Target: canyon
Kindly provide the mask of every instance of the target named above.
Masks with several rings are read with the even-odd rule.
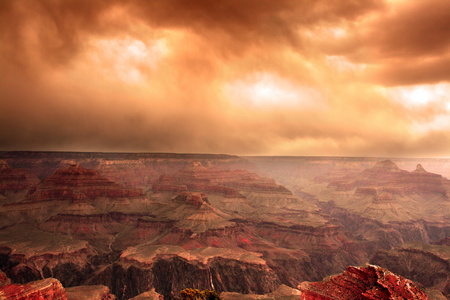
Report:
[[[356,285],[369,300],[379,294],[394,298],[401,294],[408,299],[425,299],[424,289],[430,299],[443,299],[450,294],[448,249],[450,205],[449,199],[450,181],[445,178],[450,170],[450,161],[402,159],[396,161],[383,159],[343,158],[241,157],[229,155],[191,154],[31,152],[0,152],[0,269],[9,281],[7,285],[22,289],[24,285],[35,284],[45,287],[61,285],[66,297],[74,299],[84,294],[94,299],[159,299],[178,299],[182,289],[191,288],[215,290],[224,299],[239,299],[264,295],[270,299],[336,299],[336,284],[354,292]],[[423,268],[424,264],[431,264],[434,268]],[[400,285],[392,287],[394,281]]]

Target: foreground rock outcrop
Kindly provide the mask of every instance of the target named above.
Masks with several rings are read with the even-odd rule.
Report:
[[[260,290],[236,290],[236,292],[221,292],[221,298],[230,300],[247,299],[286,299],[309,300],[313,299],[330,300],[338,299],[342,300],[353,299],[373,300],[378,299],[411,299],[424,300],[428,299],[425,293],[411,281],[375,265],[369,265],[365,267],[348,267],[342,274],[328,278],[320,282],[304,282],[298,286],[298,290],[284,285],[280,285],[270,293],[265,292],[264,288]],[[65,290],[59,281],[53,278],[48,278],[43,280],[35,281],[25,284],[8,284],[0,287],[0,299],[5,300],[37,299],[48,300],[112,300],[116,299],[106,286],[98,285],[71,287]],[[132,299],[165,299],[162,295],[156,292],[154,287],[148,289]],[[180,278],[167,278],[164,282],[174,285],[192,286],[190,282],[186,282]],[[170,299],[178,299],[180,290],[176,289],[171,291],[165,298]],[[239,283],[241,279],[231,277],[227,279],[224,280],[230,280],[233,285],[245,285],[249,287],[249,283],[243,282]],[[270,284],[270,281],[261,280],[260,284],[265,285]],[[212,278],[217,282],[216,274],[211,274]],[[251,273],[250,269],[246,271]]]
[[[30,299],[49,300],[67,300],[66,292],[61,284],[57,279],[51,278],[31,282],[27,284],[13,284],[0,287],[0,299],[5,300],[26,300]]]
[[[380,267],[373,265],[369,265],[366,267],[349,267],[341,274],[320,282],[311,283],[307,282],[302,283],[299,287],[302,294],[301,299],[308,300],[319,299],[323,300],[344,299],[361,299],[365,300],[374,299],[411,299],[424,300],[428,298],[424,292],[411,281]]]

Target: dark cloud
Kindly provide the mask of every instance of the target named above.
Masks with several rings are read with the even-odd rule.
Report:
[[[389,86],[448,81],[448,37],[448,4],[436,0],[408,2],[393,5],[384,1],[327,1],[250,0],[242,2],[230,0],[104,1],[73,0],[61,1],[0,1],[0,149],[13,150],[150,151],[235,153],[240,154],[333,155],[381,155],[413,153],[442,155],[449,139],[444,131],[415,132],[414,123],[431,123],[447,109],[442,98],[438,107],[431,103],[421,110],[409,108],[389,97]],[[420,143],[427,143],[438,149],[427,152],[427,146]]]
[[[450,2],[437,0],[420,0],[418,1],[403,1],[377,13],[373,17],[362,22],[346,37],[324,43],[324,47],[331,53],[345,56],[355,63],[369,64],[370,78],[387,86],[436,83],[444,81],[448,82],[450,78],[448,69],[450,46]]]
[[[412,59],[438,56],[450,50],[450,2],[438,0],[422,0],[418,1],[406,1],[398,6],[398,8],[379,17],[372,23],[367,31],[367,35],[365,41],[367,47],[373,47],[374,56],[385,59],[401,57],[405,59]]]
[[[207,34],[221,38],[225,35],[233,38],[233,42],[240,45],[244,44],[248,46],[262,41],[279,42],[291,42],[297,40],[297,32],[299,28],[322,22],[331,22],[342,19],[354,19],[372,10],[377,9],[382,6],[382,1],[373,0],[361,2],[346,0],[338,2],[321,0],[315,1],[291,1],[287,0],[275,1],[265,0],[261,1],[253,0],[241,2],[231,0],[217,1],[197,0],[191,1],[169,0],[167,1],[135,1],[128,8],[134,16],[138,16],[153,27],[189,29],[200,35]],[[235,47],[231,43],[230,48]]]
[[[239,2],[230,0],[220,1],[197,0],[193,1],[172,0],[164,1],[136,1],[128,2],[115,0],[109,1],[70,0],[66,1],[39,0],[35,1],[22,1],[4,0],[1,5],[1,32],[2,40],[13,57],[25,52],[30,35],[34,35],[36,51],[41,51],[42,59],[52,62],[63,63],[69,61],[83,46],[86,35],[117,35],[123,30],[130,34],[141,34],[133,30],[135,23],[144,22],[153,28],[188,30],[207,39],[210,43],[219,43],[222,48],[216,51],[243,53],[254,44],[286,43],[294,47],[301,46],[297,32],[300,27],[323,22],[331,22],[342,19],[354,19],[381,6],[381,1],[375,0],[360,2],[349,0],[333,2],[323,0],[315,1],[272,1],[268,0]],[[105,15],[115,9],[125,11],[127,17],[123,18],[124,14],[115,19],[106,19]]]
[[[407,57],[408,58],[400,58],[393,61],[381,62],[379,66],[373,68],[370,76],[373,80],[386,86],[398,86],[418,84],[431,84],[441,82],[450,82],[450,56],[448,51],[439,56],[424,59]]]

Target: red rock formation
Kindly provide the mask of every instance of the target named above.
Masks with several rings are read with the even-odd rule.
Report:
[[[400,169],[391,161],[387,160],[387,161],[378,162],[373,168],[366,170],[356,177],[355,185],[360,187],[365,186],[372,186],[381,187],[385,190],[395,191],[395,193],[414,194],[434,193],[446,195],[446,193],[442,183],[448,180],[443,179],[441,175],[426,172],[423,167],[419,164],[414,172],[408,172]]]
[[[428,222],[443,221],[448,214],[449,206],[450,181],[440,175],[427,172],[419,163],[413,172],[402,170],[392,161],[387,160],[378,163],[373,167],[356,174],[335,180],[329,183],[327,192],[319,192],[319,200],[323,202],[332,201],[336,207],[347,209],[361,216],[382,222],[386,224],[390,222],[424,220]],[[312,191],[318,187],[313,187]]]
[[[0,194],[11,200],[17,200],[18,197],[22,197],[27,191],[30,187],[38,183],[39,181],[37,177],[28,174],[25,170],[13,168],[8,165],[4,160],[0,160]]]
[[[231,217],[211,205],[205,194],[199,193],[182,192],[176,196],[167,204],[159,209],[156,209],[153,213],[164,219],[176,221],[175,225],[179,228],[192,231],[193,232],[203,232],[210,229],[222,228],[235,225],[235,223],[229,221]]]
[[[128,188],[138,188],[147,189],[157,180],[160,175],[153,167],[151,164],[147,164],[145,160],[141,159],[132,159],[126,160],[120,159],[112,160],[101,159],[99,166],[95,169],[103,176]]]
[[[364,300],[387,299],[414,299],[421,300],[428,299],[425,293],[420,289],[411,281],[380,267],[373,265],[369,265],[366,267],[349,267],[340,275],[335,276],[321,282],[304,282],[299,287],[302,293],[301,299],[305,300],[320,299],[326,300],[341,299],[360,299]]]
[[[282,226],[272,223],[267,222],[257,223],[254,228],[247,226],[259,236],[263,237],[268,240],[273,242],[282,247],[293,249],[320,249],[324,251],[329,248],[336,249],[343,247],[344,242],[345,243],[349,241],[338,226],[329,224],[326,226],[322,226],[318,227],[302,225],[295,225],[288,227]]]
[[[40,222],[47,220],[59,214],[64,215],[72,215],[81,216],[79,220],[83,222],[90,217],[82,217],[84,216],[93,215],[97,217],[108,218],[103,214],[113,211],[132,213],[145,211],[147,200],[142,190],[138,189],[125,188],[99,175],[97,171],[84,168],[72,161],[67,167],[56,171],[53,175],[43,180],[38,184],[30,188],[27,195],[20,202],[8,203],[3,205],[2,210],[6,217],[0,220],[0,225],[7,226],[20,222],[31,220],[36,220]]]
[[[283,186],[276,184],[275,180],[268,178],[260,178],[257,174],[242,170],[229,171],[229,170],[212,169],[206,168],[199,162],[194,162],[191,166],[186,169],[177,172],[171,176],[165,175],[161,176],[158,182],[153,185],[153,192],[167,191],[176,192],[188,190],[209,193],[221,194],[227,197],[241,198],[245,197],[238,191],[267,192],[272,192],[285,193],[291,195],[291,192]]]
[[[374,167],[368,170],[366,170],[366,172],[371,173],[376,173],[380,172],[382,173],[391,172],[393,173],[402,172],[395,163],[390,160],[383,160],[385,161],[380,161],[376,163]]]
[[[0,288],[0,299],[5,300],[68,300],[64,289],[60,282],[56,279],[52,278],[47,278],[47,279],[36,281],[31,282],[27,284],[13,284],[1,287]]]
[[[127,189],[99,175],[97,171],[84,168],[77,164],[72,162],[70,165],[63,169],[56,171],[55,174],[45,179],[35,187],[31,189],[26,200],[31,202],[38,201],[65,200],[77,201],[84,198],[88,199],[92,199],[100,197],[113,198],[121,198],[138,197],[143,195],[142,190],[136,189]]]

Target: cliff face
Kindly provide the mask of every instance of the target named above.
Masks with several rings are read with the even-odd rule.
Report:
[[[307,282],[303,283],[298,287],[301,291],[301,299],[321,299],[325,300],[340,299],[415,299],[419,300],[428,299],[425,293],[420,289],[411,281],[380,267],[374,265],[370,265],[364,268],[360,267],[349,267],[340,275],[335,276],[321,282],[317,282],[311,283]]]
[[[381,250],[376,253],[371,260],[372,263],[385,267],[394,272],[417,282],[428,288],[438,290],[448,298],[450,295],[450,247],[443,245],[433,245],[413,243],[409,243],[392,250]]]
[[[66,286],[80,284],[85,276],[91,272],[91,268],[90,259],[94,254],[91,248],[86,241],[75,239],[65,235],[54,235],[32,227],[27,224],[22,224],[0,231],[0,268],[12,279],[14,283],[24,283],[49,277],[56,277]]]
[[[197,255],[180,257],[177,253],[171,252],[155,256],[149,260],[144,258],[137,260],[137,258],[131,259],[126,256],[122,258],[120,262],[109,266],[89,280],[89,284],[106,283],[114,294],[120,299],[127,299],[141,294],[154,288],[160,294],[166,299],[177,299],[181,290],[187,287],[220,291],[233,291],[243,293],[265,293],[276,289],[280,283],[277,277],[272,270],[263,264],[219,257],[212,257],[206,261],[199,261]]]

